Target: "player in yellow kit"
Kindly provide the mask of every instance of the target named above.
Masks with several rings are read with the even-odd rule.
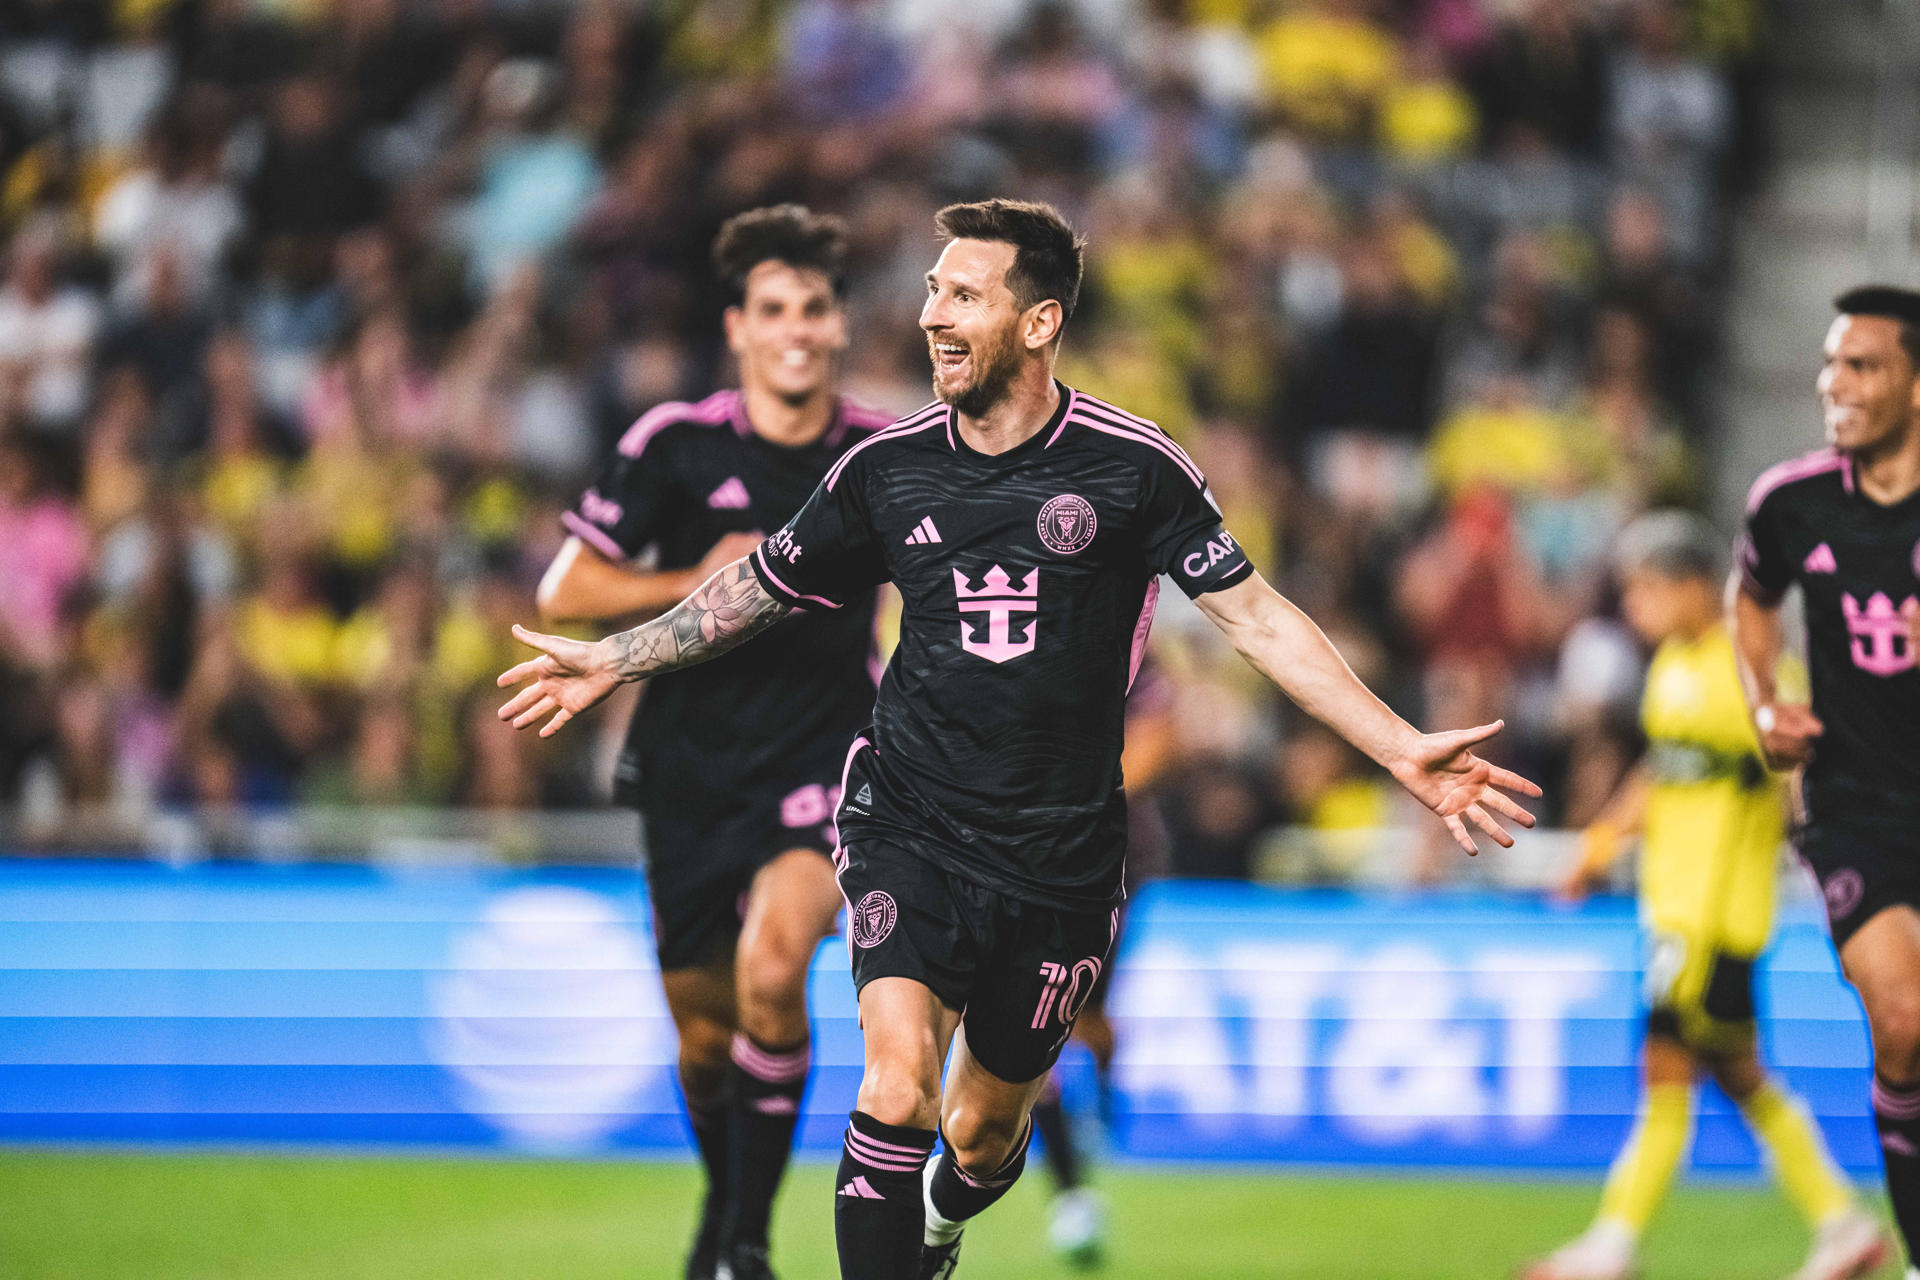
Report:
[[[1736,1104],[1768,1157],[1782,1190],[1815,1230],[1813,1248],[1794,1280],[1844,1280],[1865,1275],[1886,1260],[1890,1247],[1876,1220],[1859,1207],[1801,1102],[1765,1071],[1758,1058],[1752,981],[1755,963],[1770,939],[1779,853],[1785,834],[1785,788],[1763,765],[1740,687],[1730,638],[1721,620],[1721,540],[1708,522],[1693,514],[1668,510],[1643,517],[1622,534],[1619,557],[1623,610],[1637,634],[1658,647],[1648,671],[1641,711],[1648,751],[1584,836],[1582,855],[1563,892],[1575,899],[1595,888],[1632,835],[1640,836],[1640,913],[1650,936],[1644,1099],[1634,1131],[1612,1167],[1595,1221],[1579,1238],[1527,1269],[1526,1280],[1621,1280],[1635,1272],[1638,1240],[1692,1140],[1695,1081],[1704,1070]]]

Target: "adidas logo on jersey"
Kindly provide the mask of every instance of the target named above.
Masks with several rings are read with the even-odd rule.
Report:
[[[711,509],[744,509],[750,506],[751,502],[750,496],[743,483],[738,477],[730,477],[709,495],[707,502]]]
[[[1809,574],[1833,574],[1837,572],[1837,563],[1836,558],[1829,544],[1822,541],[1806,558],[1803,563],[1803,571]]]
[[[919,545],[941,543],[943,539],[934,525],[930,517],[925,517],[914,530],[905,540],[906,545]]]
[[[884,1199],[882,1195],[873,1188],[866,1178],[862,1175],[854,1178],[839,1190],[838,1195],[847,1197],[873,1199]]]

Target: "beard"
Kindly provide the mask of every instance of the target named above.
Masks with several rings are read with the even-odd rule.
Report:
[[[1018,352],[1013,330],[1009,328],[989,347],[970,346],[969,352],[973,366],[972,376],[965,385],[949,390],[943,389],[936,367],[933,383],[935,397],[969,418],[980,418],[993,409],[1005,396],[1018,371]]]

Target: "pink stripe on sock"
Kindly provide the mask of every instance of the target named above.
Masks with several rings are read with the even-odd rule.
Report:
[[[731,1060],[744,1071],[765,1083],[786,1083],[805,1078],[810,1067],[810,1043],[804,1043],[796,1049],[782,1053],[775,1053],[762,1049],[743,1033],[736,1033],[731,1044]]]
[[[1920,1118],[1920,1089],[1896,1089],[1875,1078],[1872,1083],[1870,1094],[1874,1111],[1889,1118],[1905,1120]]]
[[[877,1150],[884,1152],[924,1156],[932,1150],[931,1143],[924,1147],[886,1142],[866,1136],[853,1129],[849,1128],[848,1132],[849,1136],[871,1146]]]
[[[889,1156],[863,1149],[863,1140],[849,1130],[845,1143],[848,1152],[857,1162],[879,1169],[896,1172],[918,1172],[924,1167],[929,1153],[921,1151],[910,1157]]]

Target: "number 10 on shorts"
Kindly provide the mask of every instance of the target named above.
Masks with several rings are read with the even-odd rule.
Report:
[[[1057,1013],[1062,1028],[1069,1028],[1097,984],[1102,964],[1098,958],[1085,958],[1069,967],[1051,962],[1043,963],[1040,967],[1043,987],[1030,1028],[1036,1030],[1044,1028]]]

